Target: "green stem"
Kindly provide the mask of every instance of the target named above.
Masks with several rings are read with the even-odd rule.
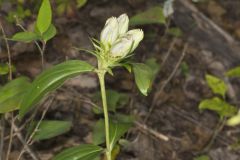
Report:
[[[110,144],[109,127],[109,120],[108,111],[106,95],[105,83],[104,76],[105,78],[105,74],[106,72],[104,71],[100,71],[98,74],[99,79],[100,83],[101,92],[102,100],[104,115],[105,125],[106,145],[107,148],[106,151],[107,160],[111,160],[111,151]]]

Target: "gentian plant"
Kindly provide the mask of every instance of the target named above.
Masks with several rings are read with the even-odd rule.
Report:
[[[153,73],[149,66],[142,63],[136,63],[132,62],[131,57],[134,51],[142,40],[144,36],[143,30],[139,29],[128,30],[129,24],[129,19],[126,14],[122,14],[118,18],[112,17],[108,19],[102,31],[101,30],[100,40],[92,39],[92,42],[95,49],[94,51],[87,51],[97,57],[98,66],[95,67],[86,62],[79,60],[69,60],[44,71],[30,84],[19,105],[19,117],[21,119],[41,101],[47,95],[52,91],[56,90],[59,87],[68,79],[77,76],[81,73],[90,72],[95,72],[99,79],[100,84],[104,119],[104,127],[105,145],[101,143],[95,144],[87,144],[67,149],[57,155],[52,159],[57,160],[92,160],[100,156],[103,152],[107,160],[111,160],[115,158],[112,155],[113,150],[116,145],[118,140],[125,134],[129,127],[121,123],[115,123],[112,117],[109,118],[105,85],[105,75],[108,73],[113,76],[112,68],[124,66],[129,72],[133,72],[137,86],[143,95],[147,95],[153,79]],[[44,129],[40,129],[42,125],[38,125],[40,128],[36,130],[34,134],[43,139],[46,133],[40,133],[42,132],[56,132],[53,129],[50,131],[48,126],[49,122],[44,124]],[[102,146],[106,146],[105,150]]]

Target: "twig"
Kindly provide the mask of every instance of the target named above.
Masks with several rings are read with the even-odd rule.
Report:
[[[41,57],[41,61],[42,71],[45,67],[44,66],[44,54],[46,46],[46,43],[44,42],[42,42],[42,48],[40,45],[38,42],[39,41],[34,40],[34,42],[38,49],[40,53]],[[17,19],[16,21],[16,25],[20,27],[23,31],[27,31],[18,21]]]
[[[211,138],[207,145],[205,146],[201,152],[204,153],[208,151],[210,149],[218,135],[223,128],[225,124],[226,120],[226,118],[224,119],[219,121],[219,122],[216,127],[216,129],[215,129]]]
[[[46,107],[43,112],[41,117],[36,126],[32,133],[29,137],[27,141],[27,144],[31,145],[33,142],[32,140],[34,136],[38,130],[40,125],[46,114],[54,99],[53,97],[46,106]]]
[[[2,157],[3,159],[2,155],[3,157],[3,152],[4,140],[5,126],[5,121],[4,116],[1,116],[0,127],[1,132],[0,143],[0,160],[3,160]]]
[[[178,39],[174,38],[170,45],[169,49],[167,51],[166,55],[163,60],[161,64],[162,68],[164,66],[167,61],[167,60],[171,53],[177,40]]]
[[[159,90],[155,95],[153,99],[152,103],[150,107],[149,112],[145,119],[144,120],[145,125],[149,117],[152,113],[152,111],[153,111],[157,101],[159,97],[165,88],[167,84],[171,81],[180,65],[184,57],[185,57],[186,51],[188,47],[188,43],[187,42],[184,46],[181,57],[179,59],[176,65],[175,66],[175,67],[169,76],[163,83],[163,84]]]
[[[17,125],[16,127],[15,123],[13,123],[13,128],[15,132],[16,134],[17,132],[17,136],[20,141],[23,145],[25,149],[29,154],[32,158],[34,160],[40,160],[37,156],[26,143],[22,135],[19,131]],[[19,158],[18,160],[20,160]]]
[[[155,137],[161,140],[168,141],[169,140],[169,136],[168,138],[167,136],[152,129],[148,127],[147,126],[140,123],[136,121],[134,122],[135,124],[139,129],[141,131],[149,133]]]
[[[13,128],[14,122],[13,113],[8,113],[10,114],[11,124],[10,134],[9,138],[9,142],[6,156],[6,160],[8,160],[11,152],[13,137],[13,132],[14,132]]]
[[[27,146],[32,145],[33,141],[33,138],[36,133],[37,132],[39,127],[47,112],[50,106],[50,105],[52,102],[54,98],[52,98],[48,104],[46,106],[45,110],[43,112],[41,117],[33,131],[27,140],[24,146],[19,155],[17,160],[20,160],[21,157],[25,151],[26,147]]]
[[[9,75],[8,77],[10,82],[12,79],[12,67],[11,56],[10,49],[7,39],[5,32],[1,23],[0,24],[1,30],[3,35],[3,39],[4,39],[7,50],[8,60]],[[11,124],[10,133],[10,135],[8,147],[6,156],[6,160],[8,160],[11,152],[13,137],[13,127],[12,125],[14,124]],[[12,123],[14,122],[13,115],[13,113],[8,113],[11,115]]]
[[[1,29],[3,36],[3,38],[5,42],[7,50],[8,58],[9,73],[9,80],[12,80],[12,69],[11,56],[10,49],[7,39],[5,32],[1,23],[0,24]]]

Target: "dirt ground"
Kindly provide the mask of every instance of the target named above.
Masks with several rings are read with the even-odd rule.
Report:
[[[223,77],[225,71],[232,67],[237,65],[238,59],[234,62],[223,57],[227,54],[231,58],[231,52],[219,54],[215,48],[220,48],[228,44],[221,42],[219,47],[217,43],[211,44],[219,38],[212,36],[207,43],[204,36],[186,28],[190,25],[179,15],[183,12],[175,12],[168,26],[176,26],[182,28],[183,34],[179,38],[166,34],[167,26],[155,24],[140,26],[145,31],[145,37],[139,48],[136,50],[134,58],[143,63],[146,59],[154,57],[160,66],[160,70],[157,74],[150,93],[147,97],[142,96],[138,91],[135,85],[133,76],[123,69],[114,70],[115,77],[107,76],[107,88],[116,90],[128,94],[130,98],[129,104],[118,112],[135,115],[137,122],[125,136],[129,144],[121,149],[118,160],[191,160],[200,155],[208,155],[213,160],[240,160],[239,143],[240,132],[239,127],[229,127],[225,126],[218,132],[219,118],[216,113],[209,111],[199,112],[198,105],[202,99],[214,96],[206,84],[204,77],[206,73],[212,74]],[[95,58],[85,53],[77,51],[73,47],[92,49],[92,45],[88,37],[98,37],[106,18],[126,13],[131,16],[153,6],[162,5],[163,0],[89,0],[87,4],[82,8],[64,16],[57,16],[54,20],[58,30],[57,36],[48,44],[45,57],[47,68],[68,59],[82,59],[96,65]],[[50,108],[46,115],[46,119],[71,120],[73,124],[72,129],[68,133],[46,141],[37,142],[31,146],[36,153],[40,155],[41,160],[47,160],[64,148],[83,143],[90,143],[92,139],[92,128],[98,117],[91,111],[91,98],[99,88],[97,77],[92,74],[84,74],[67,82],[46,100],[45,104],[53,98]],[[195,3],[188,1],[192,6],[197,8],[199,13],[207,17],[234,39],[234,45],[240,46],[240,1],[236,0],[207,0],[203,2]],[[34,44],[27,44],[10,42],[13,62],[17,69],[15,76],[26,75],[33,78],[41,72],[41,67],[40,57]],[[232,89],[227,95],[227,99],[238,107],[240,83],[237,79],[227,80]],[[11,35],[18,30],[16,26],[4,20],[6,11],[2,10],[0,19],[4,24],[7,35]],[[21,146],[19,142],[15,139],[12,156],[12,160],[19,154]],[[6,58],[3,46],[0,55],[0,61],[4,62]],[[32,28],[32,19],[28,18],[24,25]],[[168,141],[164,140],[161,135],[167,136]],[[174,7],[179,8],[178,1]],[[26,153],[25,159],[30,159]],[[0,80],[1,84],[5,82]]]

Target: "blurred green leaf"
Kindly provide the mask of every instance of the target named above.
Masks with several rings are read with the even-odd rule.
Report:
[[[200,156],[193,159],[195,160],[210,160],[209,156],[205,155]]]
[[[132,125],[132,122],[124,122],[119,120],[119,121],[114,120],[110,120],[109,124],[110,136],[110,146],[112,150],[118,140],[125,134]],[[94,127],[93,134],[93,140],[94,144],[101,144],[105,142],[105,127],[104,120],[102,119],[98,121]]]
[[[0,113],[5,113],[13,111],[19,108],[19,104],[26,92],[30,85],[29,80],[28,78],[24,77],[20,77],[18,78],[13,80],[9,82],[4,86],[0,89]]]
[[[159,63],[158,63],[156,58],[150,58],[146,60],[145,63],[147,65],[151,68],[153,75],[153,80],[154,80],[160,70],[160,68],[161,68]]]
[[[92,160],[99,156],[103,151],[103,148],[100,147],[95,145],[89,144],[85,144],[75,147],[71,147],[73,148],[66,149],[62,152],[56,155],[53,159],[54,160]]]
[[[219,78],[212,75],[208,75],[207,73],[206,78],[205,76],[208,85],[215,94],[219,94],[224,97],[227,90],[227,87],[224,81],[220,79]]]
[[[171,27],[173,28],[169,28],[167,31],[167,33],[176,37],[178,37],[182,36],[183,33],[182,32],[180,29],[181,28],[175,27]]]
[[[26,43],[34,41],[39,39],[40,38],[36,33],[30,32],[19,32],[15,34],[11,39],[11,40],[18,41],[26,42]]]
[[[43,33],[42,37],[45,42],[46,42],[55,36],[57,32],[56,28],[52,23],[47,30],[47,31]]]
[[[140,13],[130,18],[130,25],[135,26],[133,25],[137,25],[154,24],[165,24],[166,22],[165,18],[163,14],[163,10],[162,7],[158,6],[159,7],[154,7],[149,9],[146,11]]]
[[[38,13],[37,22],[37,27],[41,34],[42,34],[47,31],[52,21],[52,16],[51,5],[49,1],[50,0],[43,0],[40,8]]]
[[[231,69],[225,74],[229,77],[240,77],[240,66],[236,67],[232,69]]]
[[[181,69],[181,71],[184,76],[188,76],[189,74],[189,68],[188,64],[184,61],[185,62],[182,62],[180,67]]]
[[[101,144],[105,142],[105,126],[104,121],[105,120],[101,119],[97,121],[95,125],[94,124],[92,139],[93,137],[93,144],[97,145]]]
[[[223,100],[217,97],[213,97],[215,98],[203,100],[199,105],[199,109],[201,110],[208,109],[216,112],[217,113],[218,113],[221,118],[226,117],[232,116],[236,114],[237,110],[236,107],[233,106],[227,103]]]
[[[77,8],[80,8],[84,6],[87,2],[87,0],[77,0]]]
[[[108,89],[106,91],[107,100],[108,110],[114,112],[116,112],[116,109],[121,108],[128,103],[129,99],[128,95],[127,94],[118,92],[114,90]],[[96,99],[96,101],[102,100],[101,99],[101,93],[99,92],[98,91],[95,95],[94,99]],[[104,111],[99,112],[101,113]]]
[[[44,71],[44,72],[39,75],[33,82],[27,92],[22,101],[20,105],[20,110],[19,114],[20,118],[21,118],[36,104],[45,96],[50,92],[53,91],[59,87],[68,79],[78,75],[83,72],[86,72],[93,71],[94,67],[87,63],[83,61],[77,60],[70,60],[65,62],[64,62]]]
[[[10,70],[9,69],[9,65],[8,64],[0,63],[0,75],[4,75],[8,74]],[[17,71],[16,70],[15,66],[12,65],[11,67],[12,71],[13,72]]]
[[[227,122],[227,125],[231,126],[235,126],[240,124],[240,113],[237,113],[239,114],[232,116],[234,117],[229,118]]]
[[[69,131],[71,127],[71,122],[67,121],[55,121],[43,120],[40,124],[37,130],[34,134],[33,139],[37,141],[42,140],[49,139],[56,136],[60,135]],[[38,123],[39,122],[33,122],[30,126],[30,133],[34,131],[34,129]]]
[[[153,79],[153,74],[152,70],[148,65],[141,63],[133,63],[132,65],[134,73],[135,79],[135,81],[139,90],[140,90],[143,95],[147,96],[148,92],[148,91],[151,87]]]

